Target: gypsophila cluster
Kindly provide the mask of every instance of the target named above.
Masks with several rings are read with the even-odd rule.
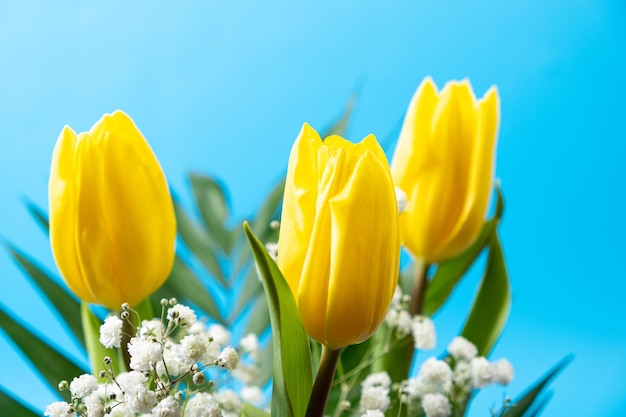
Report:
[[[409,312],[409,307],[410,297],[402,294],[401,287],[397,286],[390,307],[385,319],[386,324],[395,331],[397,337],[403,337],[411,334],[413,338],[415,348],[421,350],[431,350],[435,348],[436,344],[436,335],[434,323],[429,317],[418,315],[412,316]]]
[[[78,376],[69,383],[61,381],[59,390],[69,390],[72,398],[69,402],[54,402],[45,408],[45,417],[128,417],[141,416],[164,417],[238,417],[245,401],[262,407],[264,400],[262,392],[258,385],[260,372],[259,367],[260,346],[257,336],[253,334],[245,335],[240,341],[238,350],[229,345],[232,337],[228,329],[218,324],[208,325],[197,318],[194,310],[173,300],[163,299],[161,303],[162,307],[161,319],[142,320],[136,328],[132,319],[139,316],[125,304],[120,315],[112,315],[106,318],[100,329],[100,342],[107,348],[125,348],[128,359],[128,370],[117,371],[126,367],[110,357],[104,358],[102,370],[95,376],[88,374]],[[221,388],[224,384],[239,390]]]
[[[429,358],[423,363],[417,376],[403,382],[402,387],[402,401],[409,409],[409,415],[412,409],[419,409],[428,417],[449,417],[454,406],[464,404],[472,390],[481,389],[496,382],[502,385],[508,384],[513,379],[513,367],[505,358],[495,362],[490,362],[484,357],[479,357],[476,346],[463,337],[455,337],[450,343],[447,348],[449,356],[442,360],[438,360],[434,357]]]

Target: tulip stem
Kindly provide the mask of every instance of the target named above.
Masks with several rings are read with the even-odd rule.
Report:
[[[126,371],[130,371],[130,354],[128,350],[128,345],[133,334],[135,329],[132,322],[130,317],[124,320],[123,319],[122,335],[121,350],[123,363]]]
[[[428,281],[427,276],[430,264],[423,262],[416,262],[411,298],[410,313],[412,316],[417,315],[421,315],[423,311],[426,290],[428,285]]]
[[[315,381],[307,409],[306,413],[306,417],[323,417],[333,380],[336,368],[340,357],[341,349],[333,350],[324,345],[322,348],[322,352],[317,375]]]

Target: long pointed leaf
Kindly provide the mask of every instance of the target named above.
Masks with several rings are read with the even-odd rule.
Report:
[[[15,247],[7,244],[7,249],[15,261],[37,287],[41,290],[43,294],[51,303],[54,308],[61,316],[65,323],[81,346],[85,347],[84,335],[80,318],[80,303],[61,286],[46,272],[33,261]]]
[[[154,294],[153,298],[170,298],[174,297],[180,300],[187,300],[199,307],[210,316],[223,324],[224,320],[213,298],[201,281],[187,265],[177,256],[170,276],[163,286]]]
[[[55,394],[59,394],[57,389],[59,381],[64,380],[70,381],[75,377],[88,372],[80,366],[74,363],[64,355],[49,345],[25,326],[21,324],[12,317],[0,306],[0,326],[7,335],[31,363],[36,371],[42,376],[44,380]]]
[[[519,397],[514,400],[513,406],[502,414],[503,417],[523,417],[528,410],[533,411],[530,407],[534,404],[540,407],[542,403],[541,395],[549,384],[573,359],[573,355],[571,354],[561,360],[529,388]],[[540,402],[538,404],[535,402],[538,398]]]
[[[244,229],[263,280],[272,322],[274,358],[274,371],[272,403],[272,416],[278,416],[299,417],[304,416],[312,389],[312,378],[311,358],[309,340],[300,320],[299,313],[294,298],[288,285],[275,263],[248,225],[244,222]]]
[[[189,217],[178,203],[174,203],[178,231],[182,239],[188,248],[201,262],[208,271],[223,285],[227,286],[218,258],[215,253],[215,244],[208,233],[202,228],[196,225],[194,221]]]
[[[508,275],[500,242],[496,232],[491,238],[487,263],[483,278],[477,295],[462,332],[462,336],[474,343],[478,349],[479,354],[486,356],[490,351],[504,328],[510,310],[511,300],[511,295]]]
[[[87,352],[92,374],[98,378],[100,370],[104,369],[103,359],[107,356],[113,359],[112,367],[118,375],[123,369],[123,365],[117,361],[116,351],[110,348],[106,348],[99,342],[99,331],[102,324],[98,318],[90,309],[88,303],[81,302],[81,316],[84,329]],[[105,382],[101,378],[100,382]]]
[[[36,221],[44,232],[48,235],[49,231],[49,220],[47,214],[41,208],[30,201],[26,200],[25,203],[27,209],[31,215]]]
[[[42,415],[40,413],[35,411],[24,403],[13,396],[2,387],[0,385],[0,410],[2,413],[2,417],[39,417]]]
[[[228,218],[229,212],[227,200],[225,196],[223,187],[215,180],[206,176],[194,173],[190,175],[190,179],[197,206],[205,226],[210,236],[221,248],[225,254],[229,254],[233,246],[232,235],[230,231],[225,227],[225,223]]]

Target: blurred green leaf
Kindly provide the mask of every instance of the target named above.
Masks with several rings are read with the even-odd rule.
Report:
[[[0,409],[3,417],[40,417],[41,413],[35,411],[19,400],[3,389],[5,388],[0,387]]]
[[[272,190],[262,205],[256,217],[252,223],[252,229],[259,239],[264,242],[266,239],[267,235],[271,230],[270,224],[273,219],[278,219],[279,215],[278,212],[283,198],[285,183],[284,177]]]
[[[349,98],[343,111],[340,117],[333,123],[327,128],[322,131],[321,137],[323,138],[327,137],[331,135],[337,135],[345,137],[349,123],[351,118],[352,112],[356,103],[359,93],[357,89]]]
[[[263,294],[259,294],[253,304],[249,319],[246,325],[245,329],[244,334],[252,333],[256,334],[260,334],[268,327],[270,323],[270,319],[268,307],[266,298]]]
[[[42,209],[36,205],[32,202],[27,200],[25,203],[27,209],[31,215],[44,232],[48,235],[49,231],[49,221],[47,213]]]
[[[522,394],[513,401],[513,405],[500,416],[505,417],[531,417],[545,407],[547,398],[543,398],[544,391],[550,383],[573,359],[573,355],[571,354],[561,360]]]
[[[189,267],[185,263],[183,260],[176,256],[172,271],[166,282],[152,297],[158,299],[164,298],[169,299],[174,297],[181,301],[188,301],[197,306],[210,316],[224,325],[224,321],[215,302],[205,286]],[[160,308],[155,310],[160,312]]]
[[[81,302],[81,316],[85,335],[86,347],[92,374],[98,378],[100,370],[104,369],[103,359],[107,356],[113,359],[112,365],[117,375],[123,370],[123,365],[118,362],[115,349],[106,348],[99,342],[99,331],[102,324],[99,319],[90,309],[88,303]],[[99,379],[100,382],[105,382],[106,379]]]
[[[213,277],[214,277],[224,286],[228,286],[223,274],[218,258],[214,252],[216,248],[215,244],[206,230],[197,226],[185,212],[179,204],[175,202],[174,205],[178,232],[184,242],[188,248],[201,262]]]
[[[240,417],[270,417],[270,414],[269,414],[264,411],[257,408],[250,404],[246,403],[245,403],[242,408],[241,412]]]
[[[508,275],[500,242],[497,233],[493,233],[489,245],[489,255],[481,284],[462,332],[462,336],[475,344],[478,349],[479,355],[487,356],[504,328],[510,310],[511,300],[511,295]]]
[[[260,367],[259,383],[256,385],[263,386],[269,382],[272,376],[273,370],[273,347],[272,338],[271,335],[263,348],[262,348],[260,357],[258,363]]]
[[[84,335],[80,317],[80,305],[78,301],[60,285],[46,272],[32,260],[16,248],[7,243],[7,249],[14,260],[36,286],[40,289],[43,294],[50,302],[55,310],[60,314],[68,328],[72,333],[81,346],[85,347]]]
[[[274,368],[273,379],[272,416],[279,416],[300,417],[305,415],[312,388],[312,372],[309,339],[301,323],[298,310],[290,288],[273,260],[266,251],[264,246],[253,233],[248,224],[244,222],[244,229],[262,278],[268,303],[272,325],[273,337],[273,364]]]
[[[226,228],[225,224],[228,218],[229,210],[223,187],[212,178],[199,174],[195,173],[190,175],[190,179],[197,206],[201,216],[210,236],[218,243],[225,254],[229,254],[232,249],[234,241],[232,233]]]
[[[65,392],[61,394],[58,391],[58,383],[62,380],[70,381],[75,377],[88,372],[80,366],[74,363],[64,355],[50,346],[38,336],[16,320],[6,312],[4,308],[0,306],[0,326],[18,348],[31,363],[36,371],[42,376],[44,380],[55,394],[62,395],[69,400],[69,395]]]
[[[255,266],[253,265],[246,274],[245,281],[237,297],[237,303],[234,309],[231,317],[235,317],[239,315],[244,307],[254,298],[258,296],[263,297],[262,292],[262,284],[260,280]]]
[[[423,315],[432,316],[443,305],[456,285],[466,273],[483,250],[489,243],[491,238],[494,233],[501,218],[503,210],[503,199],[499,188],[496,188],[497,196],[496,209],[493,217],[485,223],[481,232],[475,242],[462,254],[452,259],[439,264],[433,277],[428,284],[426,289]],[[410,277],[412,283],[412,273]]]

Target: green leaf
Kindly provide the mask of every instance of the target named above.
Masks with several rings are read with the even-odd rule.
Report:
[[[216,248],[209,234],[202,228],[197,226],[185,212],[178,203],[174,203],[178,231],[182,239],[188,248],[201,262],[213,277],[219,280],[222,285],[227,286],[218,258],[214,252]]]
[[[253,305],[248,322],[245,329],[244,334],[252,333],[256,334],[260,334],[267,328],[270,323],[270,319],[267,301],[265,297],[261,293],[257,298]]]
[[[74,363],[64,355],[50,346],[26,327],[18,322],[5,311],[4,308],[0,307],[0,326],[17,347],[31,363],[54,393],[58,394],[58,383],[62,380],[70,381],[75,377],[88,372],[80,366]]]
[[[278,218],[278,212],[283,198],[285,183],[285,178],[283,178],[273,189],[261,207],[256,217],[252,223],[252,229],[261,241],[265,241],[267,234],[271,231],[270,224],[272,220]]]
[[[263,297],[262,293],[263,291],[263,287],[255,267],[253,265],[249,270],[246,276],[245,281],[238,295],[236,305],[231,316],[231,320],[240,314],[242,309],[253,299],[259,296]]]
[[[48,217],[44,210],[39,207],[30,201],[26,201],[25,204],[28,210],[31,215],[39,225],[43,231],[47,234],[49,233],[49,222]]]
[[[2,412],[3,417],[5,416],[20,417],[40,417],[41,413],[35,411],[31,408],[13,396],[3,388],[0,385],[0,409]]]
[[[475,242],[464,252],[460,255],[452,259],[439,264],[433,277],[428,284],[426,290],[423,314],[431,317],[442,306],[449,296],[456,285],[466,273],[483,250],[489,243],[491,238],[494,233],[501,218],[503,210],[503,199],[499,188],[496,188],[497,196],[496,208],[494,216],[488,221],[484,225],[482,230]]]
[[[61,286],[46,272],[32,260],[16,248],[7,243],[7,249],[14,260],[36,286],[40,289],[43,294],[51,303],[53,307],[60,315],[69,329],[73,334],[76,340],[84,347],[84,335],[80,318],[80,303]]]
[[[491,350],[502,331],[509,313],[511,302],[511,296],[508,275],[500,242],[497,233],[493,233],[489,246],[489,254],[486,267],[480,287],[462,332],[462,336],[474,343],[478,349],[479,355],[486,356]]]
[[[82,301],[81,306],[81,315],[84,331],[87,352],[92,374],[99,379],[99,371],[104,369],[103,359],[107,356],[113,359],[112,366],[117,375],[123,370],[123,364],[118,362],[115,349],[106,348],[99,342],[99,331],[102,324],[98,318],[90,309],[88,303]],[[105,383],[106,378],[98,380]]]
[[[270,417],[270,414],[253,406],[253,405],[246,403],[243,404],[242,410],[240,414],[240,417]]]
[[[571,354],[561,360],[522,394],[513,401],[513,405],[500,416],[505,417],[530,417],[530,415],[534,415],[546,405],[546,402],[542,395],[549,384],[573,359],[573,355]]]
[[[164,285],[152,296],[157,299],[164,298],[169,299],[174,297],[181,301],[185,300],[190,302],[197,306],[210,316],[224,325],[224,321],[214,300],[204,285],[189,267],[177,256],[176,256],[173,268],[171,273]]]
[[[225,227],[225,223],[228,218],[229,212],[228,206],[223,187],[213,179],[199,174],[191,174],[190,179],[197,206],[204,223],[210,235],[219,245],[225,254],[229,254],[233,246],[233,236],[229,230]]]
[[[244,230],[261,274],[269,307],[273,334],[274,365],[272,405],[272,416],[279,416],[300,417],[305,415],[312,388],[312,372],[309,339],[302,325],[294,298],[288,285],[275,263],[248,225],[244,222]]]

